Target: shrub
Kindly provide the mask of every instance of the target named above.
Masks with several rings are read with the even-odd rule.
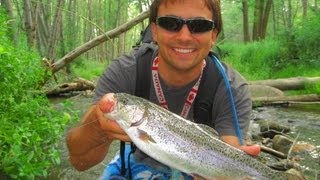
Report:
[[[299,48],[298,49],[300,60],[301,61],[312,64],[319,63],[316,65],[319,65],[320,53],[319,49],[320,45],[320,35],[319,31],[320,23],[320,13],[316,14],[318,15],[311,16],[300,24],[300,25],[295,31],[296,43]]]
[[[45,73],[38,55],[25,47],[14,47],[7,36],[6,18],[2,15],[5,14],[0,10],[0,87],[1,91],[0,96],[0,120],[1,124],[0,129],[0,170],[15,179],[33,179],[37,176],[46,176],[50,167],[60,162],[60,153],[57,147],[63,130],[66,124],[70,119],[70,115],[56,111],[51,107],[47,98],[39,94],[40,87],[39,85],[43,78]]]
[[[224,59],[227,63],[231,65],[236,69],[249,80],[260,79],[269,79],[275,68],[276,63],[280,56],[279,47],[280,46],[278,42],[274,40],[263,40],[265,41],[253,42],[246,44],[226,43],[221,45],[221,49],[227,52],[228,55]]]

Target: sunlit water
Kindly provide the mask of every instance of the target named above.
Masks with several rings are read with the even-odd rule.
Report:
[[[271,107],[264,108],[260,108],[259,112],[255,112],[254,115],[255,116],[262,119],[267,119],[281,124],[291,128],[292,130],[289,135],[293,139],[297,139],[298,142],[305,142],[313,145],[317,147],[316,149],[308,153],[300,154],[300,159],[299,163],[302,167],[307,178],[308,179],[320,179],[320,117],[320,105],[316,105],[310,107],[300,106],[284,108],[269,108]]]

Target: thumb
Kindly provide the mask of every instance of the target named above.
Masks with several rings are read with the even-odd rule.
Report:
[[[253,145],[247,146],[249,145],[243,145],[245,146],[240,146],[239,149],[252,156],[256,156],[260,154],[259,153],[261,152],[261,147],[258,145]]]

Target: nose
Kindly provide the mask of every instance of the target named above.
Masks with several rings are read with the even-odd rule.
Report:
[[[192,34],[189,29],[187,25],[185,23],[180,30],[177,35],[178,39],[185,41],[188,40],[192,39]]]

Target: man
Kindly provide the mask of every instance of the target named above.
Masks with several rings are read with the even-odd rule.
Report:
[[[185,100],[201,78],[203,70],[207,61],[209,52],[213,46],[222,27],[220,7],[218,0],[154,0],[151,6],[150,19],[153,39],[155,44],[142,45],[138,51],[153,49],[153,55],[151,59],[157,70],[152,72],[152,80],[150,90],[149,100],[166,108],[188,119],[193,120],[193,102],[190,109],[186,108]],[[104,118],[103,114],[110,111],[115,103],[112,93],[123,92],[134,94],[135,90],[137,56],[133,53],[122,57],[112,63],[101,77],[97,85],[95,101],[83,118],[81,125],[70,130],[67,139],[71,164],[78,170],[85,170],[102,161],[107,154],[110,143],[115,139],[130,142],[130,139],[114,121]],[[250,154],[255,154],[256,147],[241,146],[235,132],[229,100],[225,85],[222,81],[218,86],[214,99],[212,113],[211,126],[216,129],[223,141],[231,145],[239,148]],[[138,150],[132,154],[132,158],[126,156],[126,161],[130,161],[130,172],[134,179],[140,177],[151,179],[155,177],[161,179],[172,178],[174,175],[167,166],[163,165]],[[251,103],[247,85],[238,73],[229,67],[225,67],[232,89],[240,125],[244,136],[247,131],[251,109]],[[104,178],[109,179],[123,177],[120,173],[120,158],[118,155],[106,169]]]

